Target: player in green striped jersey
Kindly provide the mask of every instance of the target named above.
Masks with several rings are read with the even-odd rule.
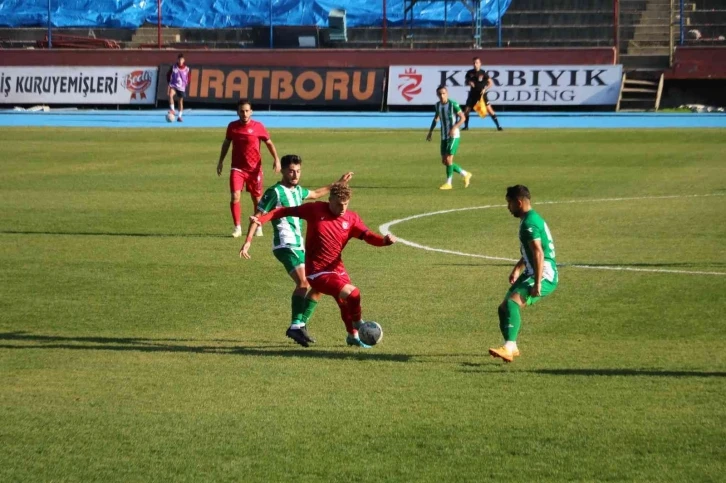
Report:
[[[273,221],[273,254],[282,264],[296,285],[291,300],[292,311],[291,324],[285,334],[299,344],[306,347],[315,340],[307,333],[306,325],[316,306],[321,294],[311,289],[305,274],[305,251],[302,230],[302,220],[295,217],[285,217]],[[329,194],[330,185],[311,191],[299,186],[302,160],[298,155],[286,155],[281,158],[282,180],[266,190],[257,207],[257,211],[254,216],[258,217],[276,208],[300,206],[304,200],[314,200]],[[247,238],[240,251],[240,257],[251,258],[249,254],[252,237],[258,225],[250,221]],[[349,172],[343,175],[338,182],[347,183],[354,174]]]
[[[513,358],[520,355],[516,342],[521,324],[520,309],[533,304],[554,291],[558,284],[558,272],[555,257],[555,249],[553,237],[546,222],[531,206],[531,196],[527,186],[517,185],[507,188],[506,198],[508,209],[513,216],[520,218],[519,234],[521,258],[516,264],[509,277],[510,288],[498,309],[500,328],[505,342],[502,347],[488,349],[491,356],[500,358],[507,362],[512,362]]]
[[[430,127],[426,140],[431,141],[432,133],[435,128],[438,121],[441,120],[441,140],[440,147],[441,161],[446,168],[446,183],[439,188],[442,190],[448,190],[452,189],[452,180],[454,171],[458,173],[463,177],[465,188],[469,186],[472,175],[453,162],[454,156],[458,150],[460,135],[460,126],[464,123],[466,118],[459,104],[452,99],[448,99],[448,91],[446,87],[442,85],[437,88],[437,96],[440,100],[435,105],[435,115]]]

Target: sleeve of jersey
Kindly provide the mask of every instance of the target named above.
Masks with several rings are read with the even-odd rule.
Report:
[[[308,220],[314,212],[314,203],[310,203],[294,207],[282,207],[276,208],[258,217],[259,222],[263,224],[272,220],[290,216]]]
[[[225,136],[227,140],[231,140],[232,138],[232,123],[229,123],[226,132],[226,136]]]
[[[462,110],[458,102],[452,101],[451,100],[453,107],[454,113],[458,113],[462,111]]]
[[[260,126],[260,130],[259,137],[262,141],[268,141],[270,138],[269,134],[264,126]]]
[[[522,227],[523,235],[523,239],[528,242],[538,239],[541,239],[540,229],[534,224],[524,224]]]
[[[257,210],[264,214],[270,212],[277,204],[277,192],[273,189],[267,190],[258,204]]]

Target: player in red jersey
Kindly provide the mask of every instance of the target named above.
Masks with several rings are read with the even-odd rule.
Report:
[[[348,334],[346,339],[347,345],[371,348],[359,340],[357,329],[362,322],[361,297],[359,289],[352,284],[344,266],[341,256],[344,248],[350,239],[357,238],[377,247],[392,245],[397,239],[391,235],[382,236],[369,230],[357,214],[348,210],[352,190],[344,183],[334,183],[330,190],[329,202],[313,202],[294,207],[280,207],[258,217],[251,217],[252,222],[261,223],[289,216],[301,218],[308,222],[305,242],[306,250],[306,258],[305,262],[306,276],[312,289],[335,298]]]
[[[261,161],[260,145],[263,141],[274,159],[273,168],[276,174],[280,172],[280,161],[274,145],[267,131],[262,123],[252,120],[252,110],[250,102],[245,99],[238,101],[237,110],[239,120],[229,123],[226,133],[226,137],[223,143],[217,168],[217,175],[221,176],[223,168],[223,162],[232,144],[232,156],[230,176],[230,186],[231,198],[230,207],[235,228],[232,236],[236,238],[242,236],[241,219],[241,207],[240,203],[242,187],[246,187],[246,191],[250,193],[253,204],[253,212],[257,212],[257,206],[263,192],[263,176]],[[260,226],[256,232],[256,236],[262,236],[262,231]]]

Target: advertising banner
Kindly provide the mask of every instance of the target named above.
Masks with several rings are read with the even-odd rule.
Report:
[[[157,80],[157,67],[85,67],[79,66],[69,67],[65,66],[31,67],[0,67],[0,104],[109,104],[114,105],[125,104],[154,104]]]
[[[379,107],[383,99],[386,68],[350,68],[298,67],[284,68],[270,67],[202,66],[190,66],[190,80],[186,92],[186,99],[192,101],[233,105],[240,99],[248,98],[253,105],[300,106],[325,107],[323,106]],[[171,65],[162,65],[159,69],[163,78],[159,84],[157,93],[159,100],[168,98],[166,75]]]
[[[621,85],[622,65],[589,65],[577,66],[569,65],[549,66],[489,66],[483,67],[494,82],[488,93],[489,102],[494,105],[533,105],[566,106],[597,105],[617,105]],[[448,89],[450,97],[461,104],[465,104],[469,88],[465,81],[466,71],[473,67],[469,66],[391,66],[389,70],[388,93],[388,106],[401,106],[433,105],[437,102],[436,91],[438,86],[445,85]]]

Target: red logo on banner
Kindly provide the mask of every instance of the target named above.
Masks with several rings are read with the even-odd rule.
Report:
[[[131,92],[131,100],[136,99],[136,95],[139,94],[139,99],[146,99],[146,91],[150,86],[152,82],[152,75],[151,71],[135,70],[125,77],[125,88]]]
[[[409,103],[413,98],[422,92],[421,84],[423,79],[423,74],[418,74],[414,68],[405,69],[404,73],[398,75],[399,79],[401,82],[398,87],[401,94]]]

